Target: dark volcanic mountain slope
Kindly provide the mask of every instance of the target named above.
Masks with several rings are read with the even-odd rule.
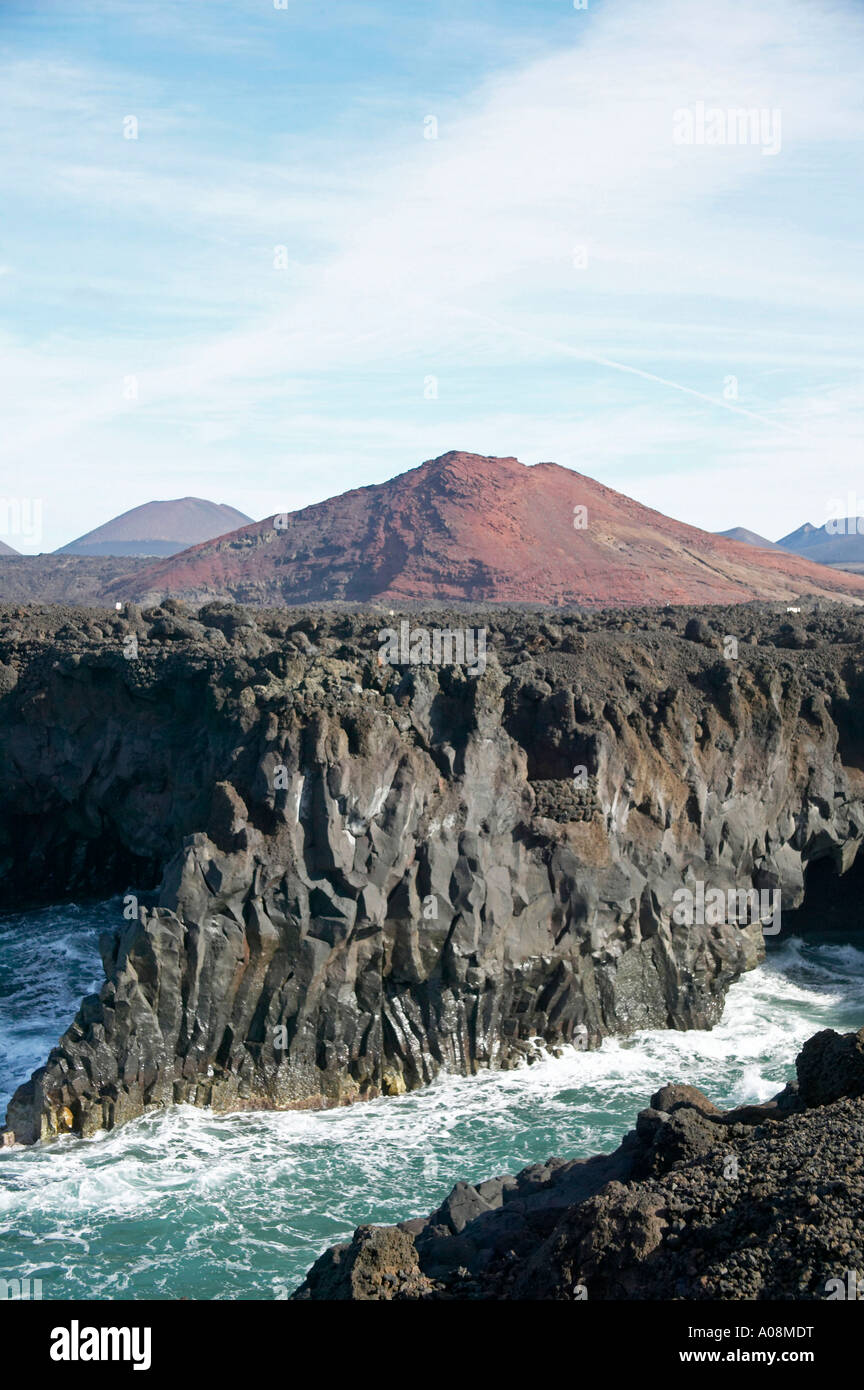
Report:
[[[157,899],[142,898],[104,949],[106,981],[9,1109],[10,1133],[27,1142],[67,1131],[85,1134],[179,1100],[227,1108],[336,1104],[420,1086],[445,1068],[457,1073],[512,1066],[544,1047],[652,1027],[709,1027],[719,1016],[727,985],[762,957],[759,922],[673,920],[674,893],[683,885],[781,890],[784,911],[802,902],[807,867],[821,860],[846,873],[864,838],[864,614],[841,608],[795,616],[747,608],[716,610],[708,621],[686,612],[557,616],[488,610],[470,615],[487,634],[486,667],[381,664],[379,618],[367,612],[248,612],[214,604],[193,617],[172,600],[166,608],[124,614],[20,609],[0,614],[0,897],[10,906],[35,895],[152,886],[162,876]],[[455,628],[466,617],[440,611],[412,621]]]
[[[249,522],[250,518],[232,507],[193,497],[151,502],[136,507],[116,517],[61,548],[57,553],[92,557],[115,556],[165,556],[174,554],[194,544],[221,536]]]
[[[214,595],[259,604],[344,600],[576,603],[590,607],[631,604],[729,603],[754,599],[788,599],[806,593],[864,599],[864,579],[836,574],[779,551],[761,551],[676,522],[586,477],[549,462],[526,468],[515,459],[449,453],[383,484],[355,490],[303,510],[250,526],[156,565],[133,579],[119,580],[110,593],[120,598],[153,599],[170,593],[202,601]]]
[[[41,554],[36,556],[0,555],[0,604],[22,603],[74,605],[104,605],[107,586],[122,576],[128,576],[142,569],[148,562],[140,557],[97,557],[60,554]]]
[[[798,1080],[771,1102],[722,1113],[697,1088],[672,1084],[660,1089],[615,1153],[571,1162],[557,1159],[477,1184],[458,1183],[436,1213],[394,1227],[360,1227],[350,1243],[331,1248],[316,1262],[295,1299],[387,1300],[400,1299],[705,1300],[842,1299],[850,1297],[851,1272],[860,1283],[864,1262],[864,1032],[840,1036],[829,1029],[811,1038],[797,1058]]]

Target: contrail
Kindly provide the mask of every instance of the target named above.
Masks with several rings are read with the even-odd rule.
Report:
[[[501,322],[491,317],[468,310],[449,306],[454,313],[476,320],[503,332],[540,344],[587,362],[639,377],[696,398],[708,404],[756,421],[771,428],[799,438],[807,437],[802,431],[783,424],[767,416],[699,391],[683,384],[637,367],[573,347],[569,344],[542,336]]]

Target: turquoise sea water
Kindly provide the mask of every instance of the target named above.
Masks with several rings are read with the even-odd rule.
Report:
[[[731,989],[722,1021],[712,1032],[645,1032],[625,1041],[607,1041],[597,1053],[572,1052],[516,1072],[443,1079],[422,1092],[329,1112],[219,1116],[187,1107],[141,1119],[111,1134],[0,1153],[0,1277],[41,1279],[44,1299],[108,1298],[270,1299],[288,1296],[321,1250],[363,1223],[391,1222],[433,1210],[457,1179],[479,1180],[557,1154],[575,1158],[614,1147],[654,1091],[667,1080],[696,1084],[722,1106],[770,1096],[794,1073],[793,1060],[803,1040],[819,1027],[856,1028],[864,1024],[864,952],[847,939],[822,936],[769,943],[769,960]],[[98,933],[117,923],[118,903],[58,908],[0,918],[0,1104],[46,1055],[73,1015],[81,996],[99,984]]]

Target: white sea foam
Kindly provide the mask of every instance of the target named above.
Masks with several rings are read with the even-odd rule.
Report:
[[[109,1135],[5,1153],[0,1159],[0,1239],[9,1273],[42,1278],[45,1298],[132,1297],[254,1298],[286,1296],[321,1250],[364,1222],[389,1222],[434,1209],[457,1178],[480,1179],[558,1154],[578,1156],[614,1147],[656,1089],[669,1080],[699,1085],[721,1106],[764,1098],[782,1088],[803,1040],[820,1027],[851,1028],[864,1023],[864,953],[852,944],[826,940],[772,944],[767,964],[732,986],[721,1022],[712,1031],[646,1031],[626,1040],[608,1039],[597,1052],[570,1051],[516,1072],[441,1078],[423,1091],[328,1112],[213,1114],[187,1107],[145,1117]],[[67,926],[76,971],[89,969],[81,916]],[[55,1016],[41,1038],[31,1033],[22,1047],[43,1056],[59,1032]],[[55,1007],[65,1007],[72,986],[53,980]],[[15,1021],[15,1004],[7,998],[5,1022]],[[55,911],[46,930],[63,932]],[[22,999],[30,998],[33,981],[24,979]]]

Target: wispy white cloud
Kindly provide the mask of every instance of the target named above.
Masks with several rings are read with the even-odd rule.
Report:
[[[54,499],[53,545],[92,525],[80,475],[117,511],[176,479],[175,493],[223,489],[218,499],[267,512],[374,479],[450,446],[555,458],[713,530],[740,522],[779,535],[816,508],[808,478],[818,466],[822,492],[853,470],[862,438],[861,349],[854,330],[864,294],[847,154],[864,133],[858,68],[864,22],[858,9],[821,0],[732,0],[720,9],[669,0],[619,0],[592,13],[565,48],[486,75],[473,89],[439,102],[437,140],[423,139],[425,104],[375,132],[246,126],[202,106],[201,92],[127,66],[13,59],[6,74],[18,111],[0,130],[13,195],[25,206],[44,188],[75,230],[62,249],[73,270],[30,263],[12,277],[38,298],[60,280],[58,323],[50,332],[19,324],[0,345],[9,471]],[[672,140],[674,110],[698,102],[782,110],[783,148],[773,159],[747,147],[679,147]],[[139,142],[123,142],[119,121],[133,108],[143,121]],[[432,374],[448,386],[434,403],[423,401],[422,382]],[[494,404],[496,374],[506,371],[506,412]],[[459,382],[484,386],[472,409]],[[286,247],[287,270],[273,268],[274,246]],[[129,22],[147,26],[146,6],[132,7]],[[129,376],[136,377],[137,400],[123,394]],[[729,377],[736,377],[738,397],[722,394]],[[35,238],[44,255],[55,234]],[[770,507],[778,524],[757,523]]]

